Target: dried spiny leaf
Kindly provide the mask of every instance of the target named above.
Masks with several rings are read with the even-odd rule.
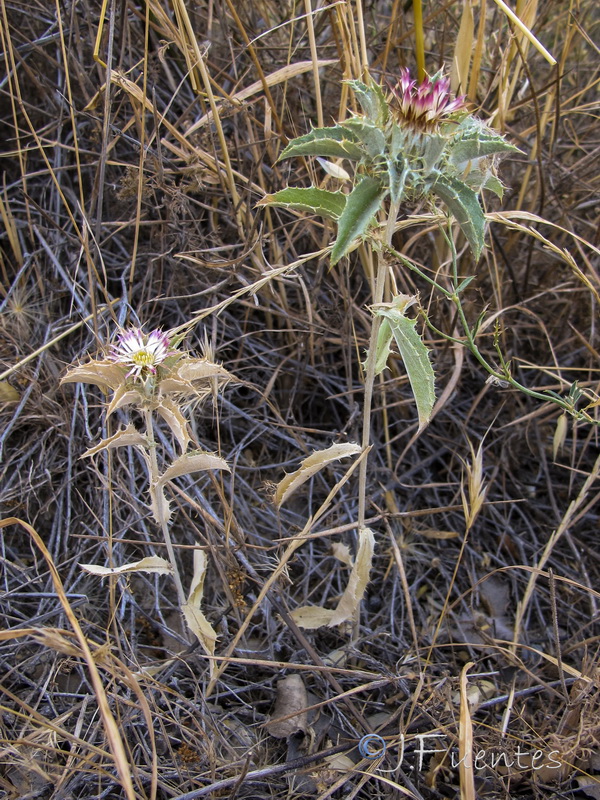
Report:
[[[234,376],[223,367],[207,359],[191,358],[186,357],[179,360],[174,368],[160,381],[160,391],[162,395],[173,394],[181,394],[185,396],[194,396],[202,398],[221,389],[229,382],[235,380]]]
[[[157,556],[150,556],[135,562],[122,565],[118,567],[110,568],[92,564],[86,564],[80,563],[79,565],[85,572],[103,577],[132,573],[141,572],[160,574],[171,574],[173,569],[169,562],[162,558]]]
[[[133,424],[129,424],[126,428],[103,440],[93,447],[89,449],[82,454],[81,458],[91,456],[103,450],[108,450],[126,446],[137,446],[144,448],[148,448],[148,440],[137,430]]]
[[[182,455],[165,470],[156,483],[157,487],[162,487],[168,482],[178,477],[196,472],[210,470],[221,469],[229,472],[230,468],[225,460],[211,453],[200,451],[192,451]]]
[[[300,468],[294,472],[287,475],[277,486],[274,498],[274,503],[278,507],[287,499],[304,483],[326,465],[334,461],[360,453],[362,448],[357,444],[351,443],[339,443],[324,450],[315,452],[302,461]]]
[[[61,380],[61,385],[65,383],[74,383],[78,382],[94,384],[107,391],[109,389],[115,391],[124,381],[125,377],[125,373],[122,367],[110,360],[97,360],[72,368]]]
[[[360,528],[359,533],[359,547],[354,566],[350,575],[347,587],[327,626],[332,627],[353,618],[364,595],[365,590],[369,580],[375,543],[373,532],[368,528]]]
[[[353,567],[354,563],[353,559],[350,553],[349,547],[345,543],[339,542],[333,542],[331,546],[331,551],[333,556],[343,563],[350,567]]]
[[[168,398],[164,397],[156,408],[157,413],[165,420],[178,442],[184,454],[190,441],[187,421],[182,414],[178,405]]]
[[[335,610],[326,609],[320,606],[305,606],[294,610],[291,615],[298,626],[307,629],[315,629],[326,625],[330,627],[341,624],[354,617],[362,600],[369,579],[374,549],[374,534],[369,528],[360,528],[359,533],[359,548],[347,586]]]
[[[126,384],[121,384],[115,391],[106,411],[106,417],[110,416],[115,411],[128,405],[140,404],[144,399],[143,395],[136,389],[128,389]]]
[[[217,635],[212,626],[205,616],[201,609],[204,590],[204,583],[207,566],[207,557],[203,550],[197,548],[194,552],[194,573],[187,601],[181,608],[185,621],[189,628],[194,634],[207,654],[211,656],[214,655],[215,646]],[[210,665],[210,671],[212,676],[214,665],[211,660]]]

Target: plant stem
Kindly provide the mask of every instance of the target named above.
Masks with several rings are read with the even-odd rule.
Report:
[[[438,282],[430,277],[425,273],[415,264],[388,244],[386,250],[405,266],[416,274],[433,287],[441,292],[447,299],[451,299],[453,293],[447,289]]]
[[[451,240],[446,237],[453,254],[453,285],[454,291],[450,291],[424,273],[418,266],[388,245],[388,251],[404,265],[444,295],[451,302],[455,305],[460,323],[464,331],[464,337],[459,338],[451,336],[437,328],[425,314],[425,320],[427,327],[437,335],[450,342],[461,344],[468,349],[489,375],[500,382],[505,382],[513,388],[535,399],[553,403],[578,420],[598,424],[596,420],[584,410],[577,410],[571,400],[567,400],[544,391],[537,391],[524,386],[511,375],[507,365],[498,351],[502,369],[498,369],[488,362],[479,349],[475,340],[476,334],[467,321],[457,289],[459,285],[456,254]]]
[[[363,451],[369,447],[371,430],[371,415],[375,376],[377,340],[382,317],[377,316],[373,318],[367,357],[365,364],[365,377],[363,411],[362,440],[361,444]],[[381,303],[383,299],[387,267],[384,255],[385,250],[391,248],[391,242],[399,207],[398,203],[391,203],[384,235],[384,247],[380,247],[375,251],[377,258],[377,266],[373,299],[374,306]],[[360,463],[358,497],[358,528],[365,528],[368,461],[368,454]]]
[[[153,417],[151,409],[144,409],[144,416],[146,428],[146,436],[149,446],[149,490],[162,531],[170,563],[173,570],[173,577],[176,587],[180,608],[186,603],[186,599],[168,526],[167,510],[164,506],[164,497],[161,489],[157,490],[156,485],[159,478],[159,473],[154,434]]]

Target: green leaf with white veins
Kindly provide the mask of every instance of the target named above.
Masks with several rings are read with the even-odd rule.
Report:
[[[271,206],[284,208],[316,214],[336,220],[341,216],[346,204],[347,195],[340,191],[333,192],[319,189],[315,187],[301,188],[289,187],[262,198],[257,205],[262,206]]]
[[[383,126],[387,122],[389,115],[389,107],[382,89],[378,84],[374,83],[367,85],[360,81],[354,80],[350,80],[346,83],[351,87],[355,94],[367,117],[378,126]]]
[[[383,200],[389,191],[378,179],[365,175],[349,195],[343,212],[338,223],[338,235],[331,254],[331,264],[335,265],[342,257],[348,253],[354,242],[366,232],[373,218],[380,208]]]
[[[498,154],[512,152],[520,152],[518,148],[507,142],[503,136],[488,128],[482,123],[472,118],[468,118],[460,124],[449,148],[450,161],[459,171],[467,165],[469,161],[475,161],[481,158]]]
[[[484,243],[485,218],[476,193],[461,181],[453,177],[445,175],[437,178],[431,189],[445,204],[460,226],[462,231],[469,243],[476,259],[480,256]]]
[[[343,123],[343,127],[353,133],[364,148],[367,154],[373,158],[383,154],[386,149],[386,139],[381,129],[369,120],[362,117],[354,117],[347,120]]]
[[[359,160],[365,155],[354,133],[339,125],[330,127],[314,129],[307,134],[292,140],[282,152],[277,161],[291,157],[308,155],[329,158],[348,158],[354,160]]]
[[[384,369],[390,350],[391,337],[394,338],[406,370],[416,403],[419,421],[419,430],[423,429],[429,421],[435,401],[434,374],[429,357],[429,350],[416,330],[417,319],[408,318],[405,314],[406,309],[416,301],[416,297],[409,297],[405,295],[398,295],[390,304],[382,304],[374,309],[375,316],[383,317],[377,343],[376,374]]]

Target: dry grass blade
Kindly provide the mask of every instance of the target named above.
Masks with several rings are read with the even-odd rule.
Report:
[[[157,556],[150,556],[135,562],[125,564],[118,567],[109,568],[98,565],[80,563],[79,566],[86,572],[102,577],[140,572],[144,572],[158,574],[171,574],[173,570],[169,562],[162,558]]]
[[[105,689],[87,640],[66,596],[63,586],[50,553],[35,530],[25,522],[17,518],[10,518],[0,521],[0,528],[4,528],[14,525],[21,526],[29,535],[42,554],[50,570],[55,590],[63,606],[66,615],[74,631],[80,646],[88,668],[100,714],[104,724],[105,731],[114,759],[115,766],[126,797],[130,800],[136,800],[136,795],[131,776],[131,767],[128,761],[118,726],[110,708]]]
[[[334,59],[318,59],[315,61],[298,62],[286,65],[272,73],[265,76],[264,82],[270,87],[285,83],[298,76],[315,69],[319,70],[337,63]],[[230,96],[226,97],[226,101],[234,105],[239,105],[242,109],[245,102],[263,90],[263,81],[257,81]],[[212,110],[204,115],[184,132],[188,138],[206,124],[211,122],[213,114]]]
[[[483,507],[488,488],[484,486],[483,473],[483,443],[481,441],[476,451],[469,440],[469,446],[471,453],[471,461],[466,463],[465,467],[467,474],[467,493],[461,485],[461,493],[466,523],[466,531],[470,530]]]
[[[363,451],[357,460],[353,463],[344,476],[330,491],[318,510],[309,518],[303,529],[288,546],[282,555],[276,568],[265,581],[257,598],[237,633],[233,638],[226,655],[232,654],[261,604],[277,580],[285,570],[286,566],[298,548],[305,543],[312,528],[330,506],[333,499],[339,491],[349,479],[354,471],[359,467],[361,460],[366,456],[368,451]],[[228,663],[223,663],[207,688],[207,695],[214,689],[216,680],[225,669]]]
[[[450,76],[452,91],[456,94],[465,94],[470,84],[470,75],[471,53],[474,34],[474,28],[473,7],[471,1],[467,0],[463,6],[460,25],[456,41]]]
[[[533,595],[538,576],[543,569],[560,539],[570,528],[586,500],[593,485],[598,479],[600,475],[600,454],[596,460],[592,470],[586,479],[577,496],[569,505],[559,525],[549,538],[537,563],[529,578],[525,592],[518,604],[515,619],[515,643],[518,639],[522,628],[523,619]]]
[[[474,778],[473,729],[468,694],[468,686],[467,679],[469,669],[474,666],[471,661],[463,667],[460,677],[460,706],[459,729],[459,768],[460,796],[461,800],[473,800],[477,797]]]
[[[544,57],[553,67],[556,63],[556,60],[546,49],[533,34],[527,26],[510,8],[503,0],[494,0],[506,15],[508,18],[529,41]]]

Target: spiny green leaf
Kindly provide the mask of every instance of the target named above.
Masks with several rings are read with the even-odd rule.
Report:
[[[289,187],[273,194],[265,196],[257,205],[279,207],[316,214],[336,220],[342,215],[346,204],[347,195],[339,191],[333,192],[319,189],[315,187],[301,188]]]
[[[376,349],[375,376],[381,374],[387,365],[391,349],[391,343],[393,338],[393,334],[388,319],[382,319],[377,336]],[[366,361],[362,364],[366,369]]]
[[[501,199],[504,188],[501,182],[499,181],[490,167],[484,167],[483,171],[479,167],[479,162],[467,162],[467,166],[461,174],[456,176],[459,180],[471,189],[478,194],[484,189],[488,189],[497,194]]]
[[[392,159],[396,159],[401,155],[406,156],[408,150],[410,150],[409,135],[405,129],[401,129],[396,123],[392,123],[388,128],[388,151],[389,155]]]
[[[344,128],[352,132],[363,147],[367,154],[373,158],[385,152],[386,148],[386,142],[384,134],[379,127],[369,120],[362,117],[354,117],[347,120],[342,124]]]
[[[367,117],[374,123],[379,126],[383,126],[387,122],[389,115],[389,107],[382,89],[378,84],[374,83],[367,85],[361,81],[351,80],[346,82],[353,90]]]
[[[445,204],[457,221],[469,243],[476,259],[480,256],[484,243],[485,218],[477,197],[476,193],[461,181],[456,178],[446,175],[438,177],[431,189]]]
[[[508,143],[501,137],[495,137],[492,139],[487,139],[471,138],[457,141],[453,143],[450,149],[450,162],[459,170],[470,161],[501,153],[512,152],[518,152],[517,148]]]
[[[407,166],[401,158],[394,161],[391,159],[387,159],[388,173],[388,182],[391,200],[395,204],[399,203],[403,196],[407,177],[409,170]]]
[[[450,163],[460,170],[464,168],[468,162],[488,156],[510,152],[520,152],[518,148],[511,144],[500,134],[492,130],[479,120],[472,117],[467,117],[459,125],[449,147]]]
[[[383,317],[382,328],[387,324],[396,342],[400,355],[403,360],[417,406],[420,430],[428,424],[435,402],[434,373],[429,357],[429,351],[416,329],[417,320],[406,317],[404,312],[413,299],[405,296],[398,296],[389,306],[377,308],[375,314]],[[385,354],[388,328],[384,328],[381,344],[381,350],[377,354],[377,363],[379,366]],[[389,342],[387,342],[387,350],[389,353]],[[378,339],[378,349],[380,344]]]
[[[338,235],[331,254],[331,262],[334,266],[343,256],[347,254],[355,240],[365,233],[373,217],[377,213],[388,190],[380,180],[366,175],[347,198],[346,204],[338,223]]]
[[[423,168],[423,174],[426,178],[437,165],[447,144],[447,138],[433,134],[426,138],[424,145],[422,158]]]
[[[494,174],[491,173],[485,177],[482,185],[482,189],[486,189],[493,192],[495,194],[501,199],[502,199],[505,187],[502,183]]]
[[[356,160],[360,159],[365,155],[355,134],[350,130],[339,125],[326,128],[316,128],[307,134],[292,140],[283,151],[279,157],[278,161],[289,157],[308,155],[330,158],[338,157]]]

